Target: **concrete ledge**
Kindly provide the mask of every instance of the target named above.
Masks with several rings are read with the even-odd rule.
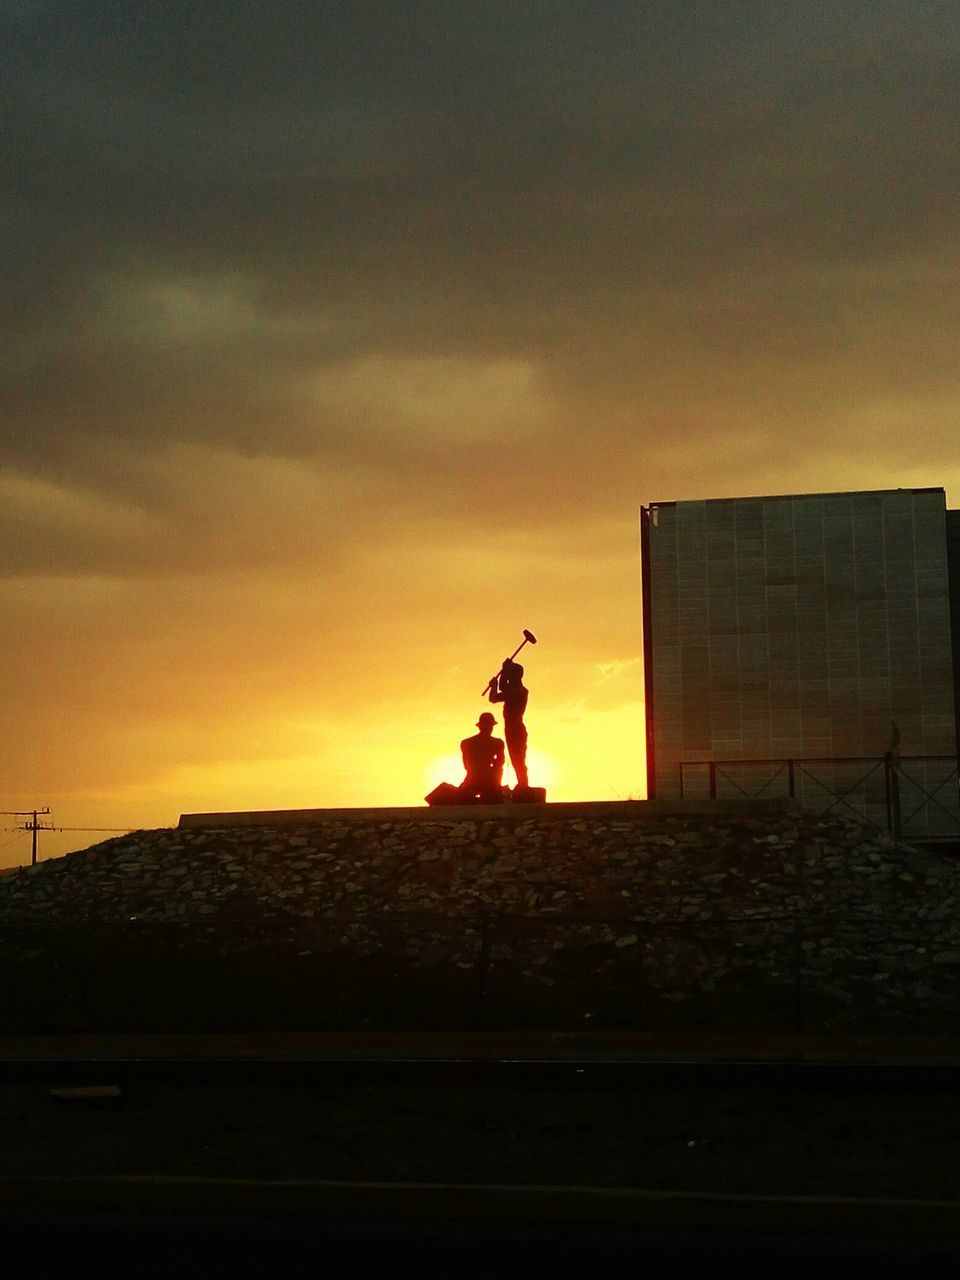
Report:
[[[490,820],[517,821],[625,817],[642,820],[646,816],[687,815],[771,815],[795,812],[799,807],[795,799],[773,798],[734,800],[681,800],[603,801],[515,805],[507,804],[436,807],[404,807],[320,809],[181,814],[178,828],[229,828],[267,826],[296,826],[351,822],[437,822]]]

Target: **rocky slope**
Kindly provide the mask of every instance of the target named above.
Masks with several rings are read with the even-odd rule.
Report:
[[[590,813],[482,814],[427,821],[415,812],[385,820],[359,812],[293,825],[148,831],[116,839],[0,880],[0,959],[23,980],[17,994],[0,995],[9,1022],[36,1021],[55,971],[78,987],[76,1021],[110,1022],[134,980],[153,985],[162,1024],[192,1025],[206,1017],[231,1026],[442,1025],[595,1025],[737,1029],[947,1029],[960,1011],[960,864],[947,857],[906,847],[854,821],[799,811],[664,811],[628,802]],[[291,984],[336,991],[321,1007],[298,1005]]]

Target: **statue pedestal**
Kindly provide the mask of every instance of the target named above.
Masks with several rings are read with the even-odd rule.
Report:
[[[527,786],[527,787],[516,786],[510,794],[512,803],[523,804],[542,804],[546,802],[546,792],[545,788]]]
[[[525,787],[516,787],[511,791],[505,788],[501,791],[487,794],[479,792],[472,794],[445,782],[440,784],[424,798],[430,807],[438,807],[458,805],[543,804],[547,801],[545,788]]]

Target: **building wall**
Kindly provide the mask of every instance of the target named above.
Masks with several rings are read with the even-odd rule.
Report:
[[[953,646],[953,670],[956,720],[958,739],[960,739],[960,510],[946,512],[947,549],[949,582],[951,623]]]
[[[945,755],[957,751],[944,491],[936,488],[654,504],[645,514],[648,583],[645,644],[653,706],[654,793],[665,798],[679,793],[679,761],[804,757],[882,757],[891,744],[891,721],[899,725],[901,755]],[[872,803],[880,804],[882,777],[872,779]]]

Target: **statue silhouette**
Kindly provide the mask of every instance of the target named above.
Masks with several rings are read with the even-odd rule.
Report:
[[[497,721],[489,711],[480,715],[477,724],[479,733],[460,742],[466,777],[458,789],[463,800],[501,801],[503,797],[501,781],[504,762],[504,744],[501,739],[493,737],[493,728]]]
[[[523,718],[528,700],[528,691],[522,682],[524,667],[507,657],[498,674],[491,679],[489,690],[490,703],[502,703],[504,707],[504,722],[506,743],[512,765],[516,774],[518,787],[525,790],[529,787],[526,763],[527,731]]]

